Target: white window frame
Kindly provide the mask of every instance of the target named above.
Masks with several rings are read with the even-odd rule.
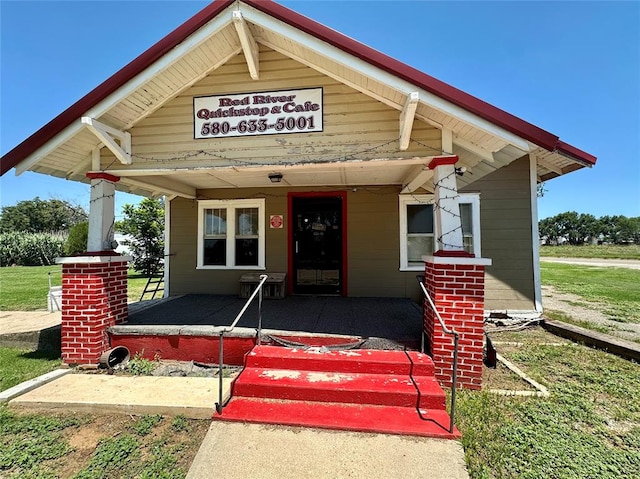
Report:
[[[400,247],[400,271],[424,271],[424,265],[408,265],[407,232],[407,206],[411,205],[428,204],[433,204],[435,199],[433,195],[399,195],[399,225]],[[473,254],[477,257],[481,257],[480,211],[480,197],[479,193],[464,193],[459,195],[458,200],[460,204],[471,204],[472,216]],[[440,235],[434,216],[434,243],[437,248],[437,239]]]
[[[265,224],[265,199],[257,199],[221,200],[206,200],[198,201],[198,214],[197,269],[238,270],[265,270],[265,235],[266,231]],[[258,208],[258,265],[235,265],[236,214],[235,210],[244,208]],[[227,209],[226,265],[204,265],[205,213],[206,209]]]

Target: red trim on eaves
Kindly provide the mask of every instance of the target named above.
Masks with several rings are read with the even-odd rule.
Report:
[[[565,155],[586,163],[592,165],[596,163],[597,159],[596,157],[586,152],[564,142],[559,139],[556,146],[557,151]]]
[[[0,177],[8,171],[48,142],[97,104],[154,63],[203,26],[231,4],[234,0],[218,0],[209,5],[188,20],[155,44],[90,92],[3,156],[0,160]]]
[[[437,79],[415,69],[270,0],[241,0],[245,3],[267,14],[371,64],[438,96],[502,128],[550,151],[557,150],[587,164],[595,164],[595,157],[561,141],[554,135]],[[86,112],[148,67],[203,26],[231,4],[234,0],[216,0],[165,37],[47,124],[6,154],[0,160],[0,177],[49,141]]]

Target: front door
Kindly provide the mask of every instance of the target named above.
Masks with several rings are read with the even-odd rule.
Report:
[[[344,272],[343,243],[344,239],[343,222],[343,195],[336,193],[332,195],[314,196],[292,196],[291,203],[291,265],[292,286],[294,294],[317,294],[338,295],[343,294]]]

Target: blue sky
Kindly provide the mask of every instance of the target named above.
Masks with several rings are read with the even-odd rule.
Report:
[[[539,201],[539,218],[571,210],[600,216],[609,214],[640,215],[640,2],[540,2],[312,1],[280,1],[280,3],[559,136],[563,140],[599,157],[595,168],[577,171],[546,183],[547,194]],[[1,1],[0,100],[0,152],[4,154],[203,7],[209,2],[177,1]],[[63,199],[87,206],[89,197],[88,186],[29,172],[17,177],[11,171],[0,179],[0,203],[4,206],[37,196]],[[137,201],[138,197],[118,193],[116,206]]]

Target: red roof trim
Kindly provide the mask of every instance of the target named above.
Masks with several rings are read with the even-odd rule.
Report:
[[[575,159],[586,163],[590,165],[595,165],[597,158],[590,154],[571,145],[559,140],[556,146],[556,150],[565,156],[569,156]]]
[[[270,0],[242,0],[247,4],[265,13],[398,77],[416,85],[500,127],[550,151],[556,150],[588,164],[595,164],[596,157],[563,142],[556,136],[458,89],[413,68],[312,20]],[[154,45],[55,118],[2,157],[0,161],[0,176],[4,174],[49,141],[90,109],[148,67],[203,26],[231,4],[234,0],[216,0]]]

